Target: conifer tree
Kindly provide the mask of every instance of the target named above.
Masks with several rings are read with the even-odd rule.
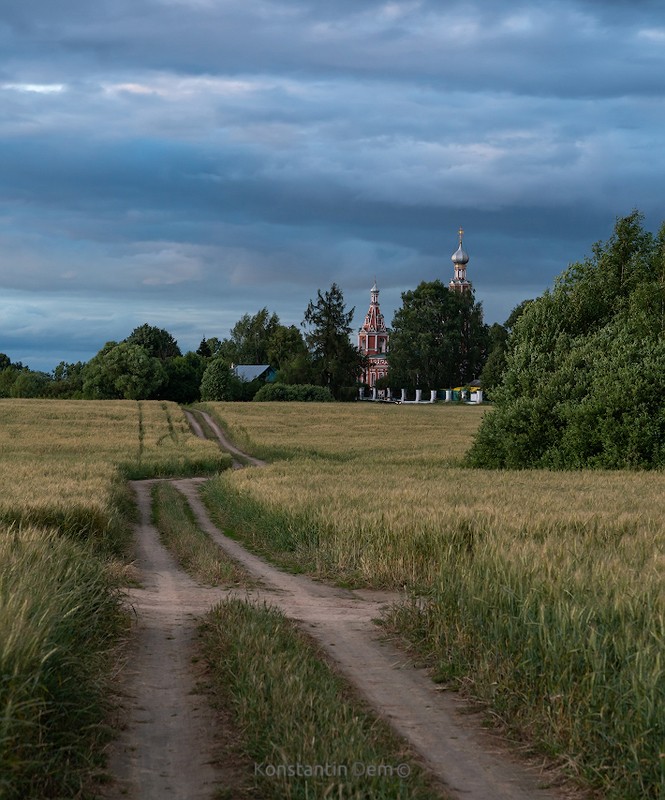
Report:
[[[305,312],[303,325],[308,326],[305,338],[312,357],[312,370],[319,385],[327,386],[337,400],[342,396],[342,387],[352,387],[357,383],[363,368],[363,357],[359,350],[351,344],[350,338],[354,307],[347,313],[341,289],[334,282],[329,290],[323,293],[318,289],[316,301],[310,301]]]

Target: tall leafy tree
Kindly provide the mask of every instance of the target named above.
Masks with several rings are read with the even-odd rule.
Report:
[[[506,358],[506,371],[494,397],[495,409],[484,418],[469,456],[473,464],[484,467],[611,468],[665,466],[665,412],[661,401],[665,391],[665,224],[656,238],[642,228],[639,212],[618,219],[609,241],[593,245],[591,257],[566,269],[552,289],[530,304],[516,322]]]
[[[19,363],[12,364],[10,358],[3,353],[0,353],[0,397],[9,397],[11,389],[18,376],[23,369],[23,365]]]
[[[270,364],[268,355],[271,337],[279,325],[279,317],[275,314],[269,312],[267,308],[263,308],[254,315],[244,314],[231,330],[229,338],[222,341],[218,349],[215,353],[231,363],[240,364]]]
[[[169,400],[185,404],[195,402],[200,399],[200,385],[206,366],[206,359],[197,353],[189,352],[182,356],[176,357],[163,362],[166,378],[165,382],[152,394],[152,399]]]
[[[217,337],[203,338],[196,352],[205,358],[215,357],[220,354],[220,349],[222,345],[222,341]]]
[[[163,361],[172,358],[182,355],[179,346],[173,336],[167,330],[145,324],[134,329],[125,341],[129,343],[141,346],[150,356],[155,357]]]
[[[431,282],[422,282],[416,289],[402,294],[402,307],[396,312],[393,320],[389,355],[389,385],[413,388],[441,388],[464,384],[478,377],[486,356],[488,334],[482,318],[482,308],[475,300],[472,292],[461,293],[450,291],[439,279]]]
[[[303,324],[307,330],[305,337],[312,359],[312,370],[317,383],[329,388],[334,397],[339,398],[343,395],[342,388],[356,385],[362,371],[364,359],[358,349],[350,343],[351,325],[355,308],[347,312],[341,289],[334,282],[329,290],[323,293],[318,289],[316,301],[310,301],[305,312]]]
[[[146,399],[152,396],[166,380],[166,373],[160,360],[149,355],[143,347],[127,341],[119,343],[112,341],[106,344],[86,365],[83,371],[83,396],[89,399]]]
[[[52,377],[48,374],[43,372],[24,369],[19,372],[9,391],[10,397],[25,398],[32,398],[48,396],[50,386],[52,382]]]
[[[525,300],[515,307],[503,325],[496,323],[490,326],[488,333],[488,355],[480,377],[483,389],[487,392],[488,398],[491,399],[494,389],[500,385],[506,368],[506,357],[509,347],[510,336],[517,321],[524,311],[533,300]]]
[[[272,335],[269,342],[268,353],[269,362],[277,371],[277,382],[289,384],[307,384],[312,382],[312,361],[306,343],[300,330],[294,325],[288,326],[278,325]]]
[[[85,366],[84,362],[69,363],[62,361],[54,368],[52,375],[53,379],[48,388],[49,396],[61,398],[81,398],[83,387],[83,374]]]
[[[201,399],[205,401],[220,401],[237,399],[240,388],[240,383],[233,373],[229,362],[221,357],[215,357],[208,364],[203,375],[200,389]]]

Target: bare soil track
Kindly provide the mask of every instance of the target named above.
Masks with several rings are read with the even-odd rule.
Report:
[[[173,481],[190,504],[202,528],[262,585],[251,596],[264,600],[299,622],[379,714],[409,743],[453,798],[475,800],[552,800],[563,795],[542,787],[548,778],[536,767],[511,758],[501,740],[482,729],[480,721],[456,695],[439,690],[424,671],[413,667],[406,655],[381,638],[380,629],[373,623],[385,606],[399,597],[386,593],[334,588],[302,576],[285,573],[245,550],[240,544],[224,536],[212,523],[198,495],[196,479]],[[214,765],[214,720],[204,697],[195,694],[196,676],[192,660],[196,618],[230,592],[199,587],[179,569],[161,544],[150,520],[149,482],[135,482],[142,522],[137,526],[138,560],[144,588],[130,593],[138,619],[125,687],[129,707],[126,729],[112,751],[110,765],[116,781],[104,795],[109,798],[210,798],[216,787],[224,787],[223,765]],[[232,448],[211,418],[205,420],[227,450]]]

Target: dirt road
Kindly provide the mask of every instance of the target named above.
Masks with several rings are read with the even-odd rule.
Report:
[[[414,669],[407,656],[382,639],[380,630],[373,621],[385,606],[399,598],[391,593],[358,590],[352,591],[328,586],[303,576],[286,573],[268,564],[222,534],[213,524],[191,480],[175,481],[176,487],[187,497],[200,525],[226,553],[243,565],[248,572],[259,579],[265,588],[252,593],[279,608],[284,614],[298,621],[320,645],[381,716],[387,719],[395,730],[410,743],[453,796],[473,800],[549,800],[558,796],[541,788],[541,775],[508,759],[498,739],[483,731],[476,716],[469,715],[467,706],[453,694],[440,691],[423,670]]]
[[[123,704],[126,708],[125,727],[110,753],[110,770],[117,782],[104,793],[104,797],[146,800],[211,798],[219,777],[212,765],[215,720],[206,697],[196,694],[197,675],[192,660],[197,619],[224,596],[224,591],[201,587],[180,570],[174,560],[159,541],[157,532],[151,523],[150,481],[133,482],[141,519],[136,528],[137,565],[143,588],[130,590],[129,599],[137,615],[123,679]]]
[[[261,588],[252,591],[253,596],[265,600],[302,625],[371,704],[416,751],[453,797],[471,800],[552,800],[562,795],[542,788],[540,772],[510,758],[499,739],[484,731],[475,715],[453,694],[440,691],[422,670],[412,668],[407,657],[384,640],[373,621],[395,596],[380,592],[343,590],[278,570],[223,535],[212,523],[198,495],[197,480],[179,480],[173,482],[189,502],[202,528],[232,557],[261,582]],[[134,648],[125,680],[130,719],[112,754],[111,768],[118,781],[104,797],[139,799],[211,797],[214,786],[224,786],[224,774],[210,764],[214,756],[214,722],[203,698],[195,694],[196,678],[192,660],[195,618],[229,593],[200,587],[183,574],[159,542],[157,532],[150,523],[149,488],[146,482],[134,484],[142,517],[137,532],[143,588],[131,592],[138,619]]]

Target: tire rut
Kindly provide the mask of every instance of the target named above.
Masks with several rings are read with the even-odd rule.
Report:
[[[116,781],[101,794],[108,799],[162,800],[169,797],[194,800],[210,798],[220,779],[220,772],[213,766],[215,717],[206,697],[197,693],[198,676],[192,663],[198,618],[226,595],[223,590],[202,588],[181,571],[173,558],[160,542],[158,533],[151,522],[151,481],[131,481],[136,497],[141,521],[135,526],[137,563],[142,587],[128,590],[128,599],[135,613],[135,620],[120,689],[123,712],[123,731],[109,750],[109,768]]]
[[[268,602],[299,623],[308,634],[316,640],[330,658],[377,712],[415,749],[452,797],[470,800],[552,800],[561,796],[543,787],[543,776],[538,768],[515,763],[508,758],[500,738],[481,730],[479,715],[470,714],[468,705],[454,694],[443,692],[432,682],[425,670],[414,668],[406,655],[384,640],[375,622],[387,605],[400,599],[395,593],[345,590],[317,582],[304,576],[284,572],[249,552],[237,542],[223,535],[210,519],[198,493],[196,484],[189,480],[177,480],[173,483],[189,502],[199,524],[228,555],[240,563],[264,587],[251,592],[254,598]]]

